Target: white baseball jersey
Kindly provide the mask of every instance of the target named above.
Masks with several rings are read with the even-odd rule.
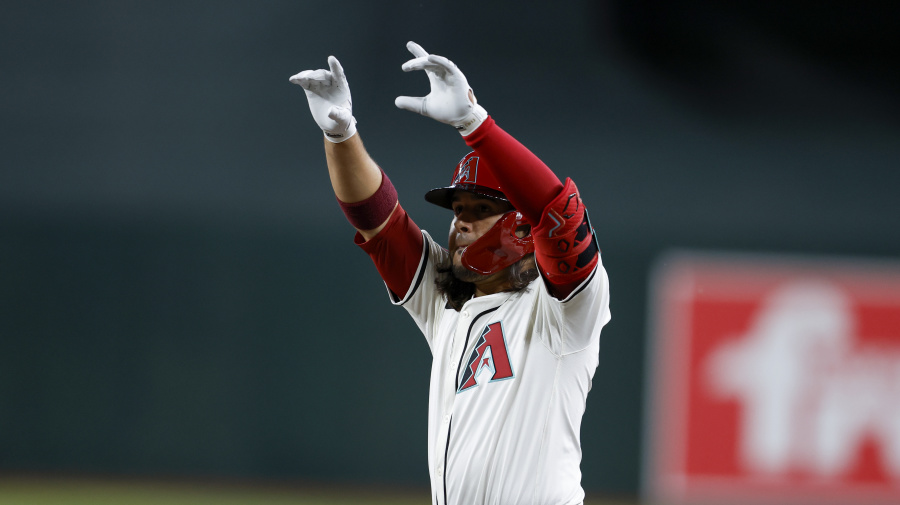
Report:
[[[402,299],[391,296],[393,304],[404,306],[422,331],[433,354],[429,403],[428,458],[434,505],[582,504],[580,427],[587,397],[598,362],[601,327],[610,320],[608,278],[600,261],[588,278],[563,301],[550,295],[541,277],[531,283],[527,289],[516,293],[504,292],[470,299],[459,312],[449,308],[435,286],[435,268],[449,253],[423,231],[425,239],[422,258],[412,285]]]

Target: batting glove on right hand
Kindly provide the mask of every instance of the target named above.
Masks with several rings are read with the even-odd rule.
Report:
[[[403,64],[402,71],[424,70],[429,79],[431,90],[426,97],[401,96],[396,98],[395,105],[399,108],[416,112],[422,115],[453,126],[465,137],[479,127],[487,117],[487,112],[476,101],[465,76],[453,62],[444,57],[428,53],[415,42],[409,41],[406,47],[415,57]]]
[[[352,114],[352,101],[348,83],[342,67],[338,60],[333,56],[328,56],[329,69],[307,70],[290,77],[290,82],[301,86],[305,91],[313,118],[325,134],[326,139],[334,143],[340,143],[352,137],[357,132],[355,119]]]

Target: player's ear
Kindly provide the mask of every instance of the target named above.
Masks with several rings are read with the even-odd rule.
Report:
[[[523,238],[531,234],[531,225],[526,223],[517,227],[515,231],[515,235],[519,238]]]

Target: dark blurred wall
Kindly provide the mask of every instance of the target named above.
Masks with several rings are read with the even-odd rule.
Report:
[[[347,71],[360,130],[371,154],[390,174],[405,206],[420,225],[442,238],[450,216],[421,199],[423,191],[444,183],[466,147],[448,127],[393,107],[394,96],[427,93],[425,75],[402,73],[407,39],[456,61],[491,115],[564,177],[575,178],[589,206],[611,282],[613,320],[604,332],[600,362],[583,425],[585,487],[594,492],[635,493],[640,473],[647,274],[656,256],[672,247],[894,258],[900,250],[900,108],[896,6],[869,10],[851,3],[783,2],[776,7],[747,2],[564,2],[537,8],[513,2],[108,2],[2,3],[0,23],[0,470],[291,479],[426,486],[428,347],[402,309],[392,307],[368,258],[352,244],[352,231],[335,204],[325,170],[321,134],[309,115],[304,93],[286,79],[300,70],[325,67],[328,54],[336,54]]]

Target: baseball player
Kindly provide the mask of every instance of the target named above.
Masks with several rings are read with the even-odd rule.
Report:
[[[597,241],[579,192],[571,179],[561,181],[542,161],[497,125],[475,98],[465,76],[454,63],[411,42],[406,45],[414,57],[402,65],[402,71],[424,71],[430,82],[430,93],[423,97],[397,97],[396,106],[453,126],[472,150],[456,165],[449,185],[427,191],[425,200],[453,211],[446,249],[410,219],[388,177],[366,152],[356,126],[348,82],[337,58],[328,57],[328,69],[306,70],[289,78],[304,89],[313,118],[324,132],[326,160],[333,189],[348,220],[357,230],[355,241],[370,256],[383,279],[392,303],[406,309],[422,332],[433,355],[429,397],[428,456],[433,504],[582,504],[580,426],[591,381],[599,360],[599,339],[602,326],[610,319],[607,275],[601,263]]]

